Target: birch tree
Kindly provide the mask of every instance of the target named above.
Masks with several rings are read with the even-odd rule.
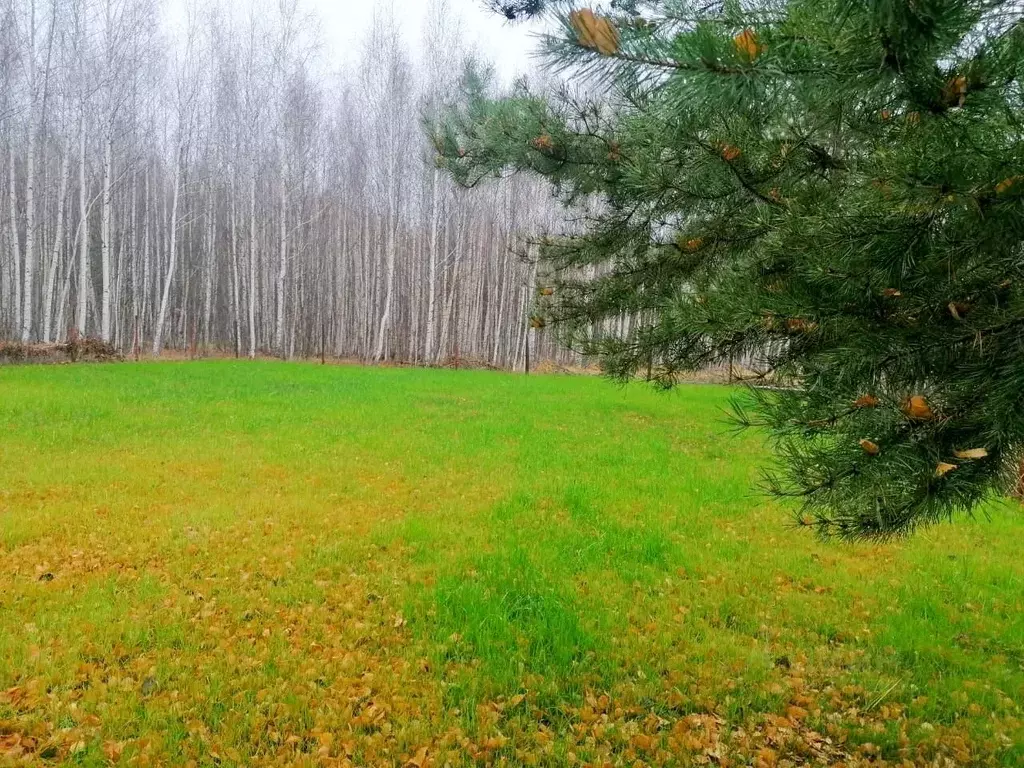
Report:
[[[444,0],[434,0],[418,30],[383,7],[362,41],[360,59],[339,67],[333,52],[318,45],[317,21],[302,0],[269,0],[242,10],[225,0],[190,7],[179,30],[164,0],[0,0],[0,339],[53,342],[72,334],[101,338],[126,355],[175,349],[195,354],[314,356],[521,368],[533,294],[531,264],[518,258],[524,241],[550,225],[551,209],[525,180],[504,180],[483,197],[466,196],[437,172],[420,121],[460,95],[458,84],[464,54],[458,26]],[[570,363],[577,360],[541,336],[534,358]]]
[[[153,338],[153,354],[158,357],[162,351],[165,326],[178,259],[178,234],[182,179],[191,146],[193,124],[198,91],[199,73],[197,66],[196,43],[196,31],[194,20],[190,20],[184,53],[178,67],[175,94],[175,103],[177,124],[171,159],[172,182],[170,215],[168,225],[168,265]]]

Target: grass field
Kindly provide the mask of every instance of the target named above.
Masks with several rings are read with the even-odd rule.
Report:
[[[826,544],[789,525],[790,512],[752,492],[766,450],[757,435],[733,436],[722,421],[727,389],[687,385],[668,395],[593,378],[220,362],[0,368],[0,761],[79,764],[184,765],[579,765],[1024,764],[1024,518],[1015,504],[993,505],[989,518],[931,529],[909,542],[881,545]]]

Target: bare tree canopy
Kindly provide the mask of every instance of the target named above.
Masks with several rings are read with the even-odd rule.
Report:
[[[545,230],[558,213],[533,180],[509,178],[481,195],[463,195],[436,169],[420,122],[457,93],[465,50],[446,0],[433,0],[425,30],[400,29],[396,18],[380,12],[365,37],[359,62],[331,75],[314,19],[297,0],[277,0],[269,9],[240,12],[227,1],[197,5],[174,31],[160,21],[166,10],[158,0],[0,0],[0,337],[29,342],[58,342],[71,334],[100,338],[126,353],[174,348],[246,355],[332,356],[433,363],[459,358],[508,368],[525,364],[535,273],[523,237]],[[540,337],[541,354],[568,356]]]

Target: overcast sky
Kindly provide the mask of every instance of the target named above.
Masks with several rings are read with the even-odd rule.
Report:
[[[375,10],[393,6],[395,13],[410,44],[415,45],[419,41],[428,0],[302,0],[305,7],[315,12],[322,22],[321,32],[325,46],[323,54],[329,66],[337,66],[358,56],[359,44],[370,24]],[[509,80],[517,73],[528,72],[531,67],[530,51],[537,45],[531,34],[536,32],[536,26],[522,23],[511,25],[499,15],[485,9],[483,0],[449,0],[454,13],[460,17],[467,41],[495,64],[502,79]]]

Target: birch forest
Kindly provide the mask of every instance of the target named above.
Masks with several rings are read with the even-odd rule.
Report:
[[[570,356],[528,326],[537,278],[525,237],[548,229],[560,215],[538,182],[514,177],[472,192],[459,190],[436,169],[421,122],[455,93],[467,50],[444,0],[434,0],[423,29],[410,29],[386,10],[379,12],[350,64],[320,43],[316,18],[295,0],[240,7],[226,0],[173,11],[158,0],[0,0],[0,337],[24,343],[49,343],[84,337],[101,339],[125,354],[159,355],[168,349],[198,355],[331,357],[432,364],[460,361],[519,370],[529,354],[568,363]]]

